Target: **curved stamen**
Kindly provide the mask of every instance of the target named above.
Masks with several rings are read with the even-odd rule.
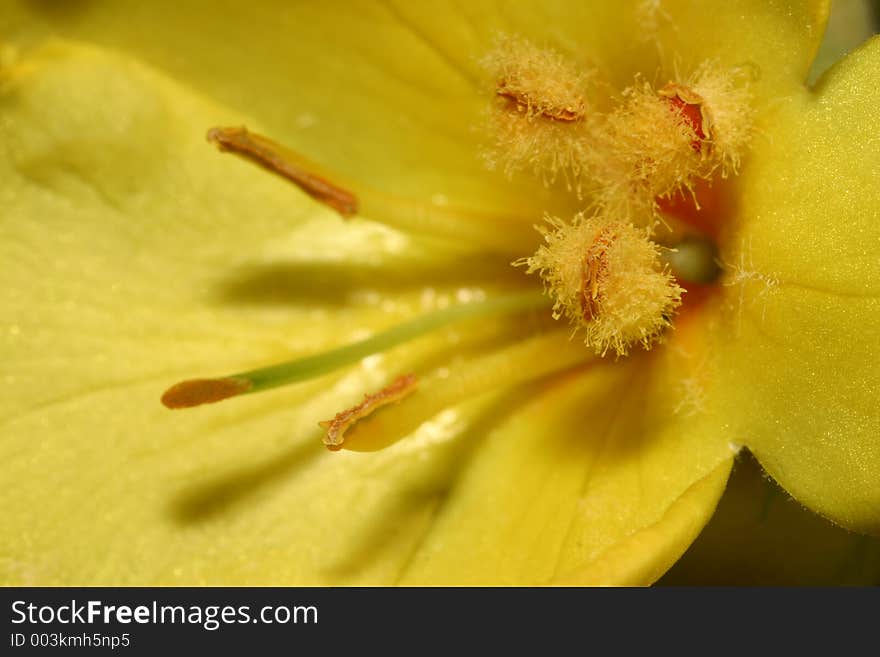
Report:
[[[325,170],[321,166],[259,134],[249,132],[245,127],[214,127],[207,132],[207,139],[224,151],[232,152],[245,158],[292,182],[311,197],[346,217],[361,215],[404,231],[474,245],[497,251],[520,252],[534,243],[534,237],[530,221],[460,207],[431,204],[378,191]]]
[[[558,330],[529,338],[482,356],[439,369],[425,377],[420,377],[417,388],[400,405],[359,421],[348,429],[342,448],[357,451],[372,451],[384,448],[407,436],[424,422],[443,410],[477,397],[500,387],[511,387],[523,384],[595,359],[595,355],[578,342],[570,340],[570,332]]]

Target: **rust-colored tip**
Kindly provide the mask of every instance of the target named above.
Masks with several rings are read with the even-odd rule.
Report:
[[[364,399],[360,404],[336,414],[332,420],[321,421],[317,424],[328,430],[323,442],[330,451],[338,451],[343,448],[344,436],[346,431],[360,420],[372,414],[376,410],[391,403],[398,403],[414,391],[417,384],[417,378],[415,374],[407,374],[398,377],[395,381],[378,392],[365,395]]]
[[[222,151],[232,150],[230,144],[235,142],[236,140],[247,139],[248,133],[246,127],[218,127],[211,127],[206,134],[206,140],[210,143],[214,144]]]
[[[170,409],[190,408],[208,403],[213,403],[248,392],[253,384],[247,379],[230,377],[217,379],[196,379],[184,381],[174,385],[161,396],[161,403]]]
[[[256,133],[249,132],[245,126],[239,127],[214,127],[208,130],[206,135],[207,141],[216,145],[220,151],[235,153],[290,181],[315,200],[333,209],[345,218],[352,217],[358,213],[358,200],[354,193],[317,174],[315,165],[264,136]]]

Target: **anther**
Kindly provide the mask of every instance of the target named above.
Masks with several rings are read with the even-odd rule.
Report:
[[[518,251],[534,237],[527,226],[512,220],[511,215],[460,207],[452,204],[443,206],[375,190],[366,185],[325,170],[319,165],[266,137],[250,132],[244,127],[217,127],[208,131],[207,139],[221,150],[234,153],[290,181],[315,200],[336,211],[345,218],[359,214],[403,231],[459,242],[463,241],[500,251]]]
[[[370,415],[383,406],[399,402],[416,390],[417,380],[415,374],[407,374],[399,377],[389,385],[375,393],[365,395],[363,400],[360,404],[340,412],[332,420],[319,422],[320,426],[328,430],[322,442],[333,452],[342,449],[345,432],[358,421]]]
[[[503,77],[497,84],[496,94],[508,101],[510,106],[518,112],[531,116],[536,116],[553,121],[568,122],[573,122],[583,119],[585,115],[585,102],[577,97],[570,99],[566,105],[556,105],[551,101],[535,98],[519,84],[516,84]]]
[[[582,263],[582,276],[581,303],[584,321],[589,322],[596,318],[599,312],[600,304],[600,291],[605,278],[608,272],[608,263],[607,252],[615,237],[613,228],[609,226],[600,230],[597,236],[584,255]]]
[[[658,92],[680,109],[683,119],[699,135],[702,142],[705,165],[704,178],[718,169],[723,177],[736,173],[753,133],[754,113],[751,83],[758,72],[751,67],[745,66],[725,68],[715,61],[705,61],[683,83],[671,82]]]
[[[314,172],[317,167],[290,153],[274,142],[258,134],[249,132],[245,127],[214,127],[207,132],[207,140],[217,145],[220,150],[232,152],[248,159],[294,183],[307,194],[319,202],[332,208],[344,217],[354,216],[358,211],[358,201],[353,193],[332,183]]]
[[[711,140],[711,119],[704,101],[699,95],[685,86],[671,82],[657,91],[658,95],[666,98],[671,108],[693,132],[695,137],[691,144],[693,150],[700,152],[706,139]]]
[[[539,272],[547,291],[554,300],[554,318],[567,317],[577,330],[583,331],[585,343],[603,356],[609,349],[624,356],[635,343],[649,348],[670,324],[684,292],[660,258],[660,247],[646,237],[645,232],[629,223],[598,214],[592,216],[578,215],[571,224],[552,218],[548,219],[551,228],[543,230],[545,242],[534,255],[513,263],[527,266],[527,273]]]
[[[455,322],[471,321],[501,315],[528,312],[546,305],[546,300],[537,290],[523,293],[495,297],[481,301],[449,306],[421,316],[360,341],[342,346],[325,352],[219,378],[187,380],[174,385],[165,392],[161,400],[166,407],[174,409],[194,407],[206,403],[211,403],[246,393],[255,393],[290,384],[311,379],[353,364],[372,354],[378,353],[415,339]]]
[[[523,38],[501,37],[493,50],[482,61],[492,81],[496,100],[490,109],[488,129],[493,141],[483,156],[490,167],[501,165],[508,176],[522,169],[531,169],[546,183],[552,183],[560,172],[570,187],[578,190],[594,159],[590,135],[593,123],[587,96],[594,74],[592,70],[580,68],[552,49],[540,48]]]

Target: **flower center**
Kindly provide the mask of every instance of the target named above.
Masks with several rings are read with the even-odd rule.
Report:
[[[699,210],[697,192],[735,172],[751,137],[752,112],[748,84],[738,69],[727,70],[712,62],[705,62],[685,80],[673,80],[656,90],[637,76],[632,86],[622,89],[607,112],[591,111],[576,130],[559,120],[560,90],[578,90],[579,107],[606,107],[609,101],[595,98],[596,71],[579,71],[556,52],[540,49],[519,39],[502,39],[497,49],[483,60],[498,89],[507,89],[510,78],[516,79],[516,99],[525,98],[529,108],[557,108],[555,112],[531,112],[532,121],[522,122],[522,101],[512,105],[507,94],[493,105],[488,128],[494,138],[489,146],[489,161],[506,160],[508,174],[520,170],[525,155],[543,180],[552,179],[562,165],[570,187],[595,189],[592,205],[569,221],[551,217],[549,229],[542,229],[546,241],[533,256],[515,262],[540,275],[554,303],[554,317],[566,317],[600,355],[610,350],[624,356],[635,343],[648,348],[660,338],[681,303],[682,285],[704,285],[714,282],[719,272],[713,240],[718,236],[717,227],[690,221]],[[539,76],[533,70],[538,62],[551,62]],[[555,137],[552,143],[546,138],[550,129]],[[515,120],[517,131],[508,128]]]
[[[539,273],[554,303],[554,318],[566,317],[583,337],[586,344],[602,356],[610,350],[619,355],[626,355],[633,344],[642,344],[646,349],[662,334],[681,301],[682,289],[660,256],[660,247],[645,236],[644,231],[628,223],[599,214],[591,215],[579,214],[571,223],[555,219],[543,230],[545,243],[530,257],[519,260],[515,264],[527,267],[527,273]]]
[[[596,97],[596,88],[609,89],[609,83],[597,84],[598,72],[575,66],[562,55],[515,37],[502,37],[482,62],[492,78],[493,99],[485,131],[491,140],[483,155],[489,167],[500,165],[509,176],[526,169],[549,185],[560,175],[579,203],[588,189],[591,203],[569,221],[550,216],[539,230],[545,240],[532,255],[512,262],[540,276],[552,301],[552,318],[566,317],[592,350],[571,343],[562,332],[541,329],[533,336],[461,364],[453,374],[445,367],[423,374],[405,373],[320,425],[326,429],[324,441],[329,448],[376,449],[401,438],[435,413],[498,385],[515,385],[587,362],[596,354],[626,355],[636,344],[648,349],[660,340],[682,305],[684,292],[711,285],[717,277],[717,224],[705,221],[698,202],[716,179],[736,173],[752,132],[751,95],[741,71],[723,69],[713,61],[702,64],[687,79],[671,81],[657,91],[639,77],[610,100]],[[360,213],[400,229],[506,253],[526,253],[534,248],[534,234],[528,228],[529,220],[397,197],[328,173],[309,160],[243,127],[210,129],[207,140],[288,179],[315,200],[347,218]],[[185,408],[314,378],[458,322],[544,311],[549,306],[545,296],[534,290],[441,309],[379,333],[363,341],[307,357],[219,378],[188,380],[171,387],[161,399],[168,408]]]

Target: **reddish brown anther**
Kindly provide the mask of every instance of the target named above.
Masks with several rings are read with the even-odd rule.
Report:
[[[607,260],[607,252],[615,237],[611,228],[604,228],[599,232],[594,241],[584,256],[582,262],[582,285],[580,298],[584,321],[589,322],[598,315],[599,309],[602,278],[607,274],[608,265]]]
[[[168,389],[161,397],[162,404],[171,409],[189,408],[208,403],[213,403],[248,392],[253,384],[247,379],[232,377],[214,379],[194,379],[181,382]]]
[[[393,403],[397,403],[414,391],[418,380],[414,374],[407,374],[399,377],[389,385],[375,393],[365,395],[363,402],[353,407],[340,412],[332,420],[319,422],[320,426],[327,429],[327,433],[324,439],[324,443],[332,452],[342,449],[344,438],[344,433],[359,420],[368,416],[381,407]]]
[[[258,134],[249,132],[245,127],[216,127],[209,130],[207,134],[208,141],[217,145],[220,150],[232,152],[244,157],[277,174],[292,182],[314,199],[332,208],[344,217],[354,216],[358,211],[358,201],[353,193],[312,172],[312,168],[300,158],[269,139]]]
[[[692,148],[698,152],[702,149],[703,143],[710,138],[711,124],[705,103],[701,96],[684,86],[674,83],[669,83],[657,92],[667,100],[672,110],[680,115],[685,124],[692,129],[696,137],[691,143]]]
[[[511,87],[505,79],[500,79],[496,89],[496,94],[508,101],[511,106],[521,113],[528,113],[534,111],[535,104],[526,94]],[[584,115],[584,108],[560,107],[541,105],[534,114],[550,120],[562,122],[575,122],[582,119]]]

